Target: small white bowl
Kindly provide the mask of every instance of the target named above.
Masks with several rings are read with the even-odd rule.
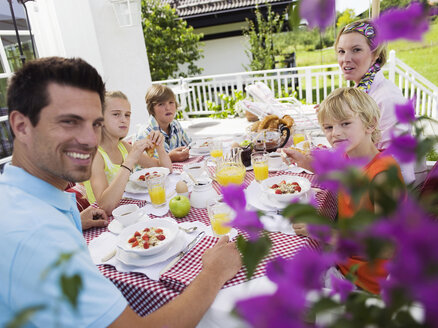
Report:
[[[162,167],[150,167],[152,168],[148,168],[137,171],[131,174],[129,178],[130,181],[142,187],[147,188],[147,179],[146,177],[144,181],[140,179],[140,176],[154,175],[155,174],[162,176],[165,176],[169,175],[170,171],[168,168]]]
[[[125,227],[137,222],[139,218],[145,214],[145,212],[144,211],[139,209],[139,207],[135,204],[125,204],[127,205],[122,205],[116,208],[112,211],[112,214],[115,220],[116,220],[120,223]]]
[[[303,177],[287,175],[280,175],[282,176],[277,176],[269,178],[265,180],[261,183],[261,188],[263,192],[267,194],[268,198],[281,203],[290,203],[293,199],[298,198],[302,196],[308,192],[311,188],[311,184],[309,180]],[[287,182],[285,183],[290,183],[294,182],[298,183],[302,191],[289,194],[276,194],[274,189],[271,189],[271,186],[275,184],[279,185],[283,181]]]
[[[175,238],[179,230],[178,224],[165,219],[161,219],[157,218],[144,221],[138,223],[130,226],[121,231],[118,237],[117,243],[117,247],[121,249],[126,252],[136,254],[140,256],[147,256],[154,255],[162,251],[165,251],[175,240]],[[133,248],[131,244],[128,242],[131,237],[133,237],[135,232],[137,231],[141,233],[145,228],[152,228],[150,227],[158,228],[162,229],[166,238],[157,245],[151,247],[147,249],[137,248]]]

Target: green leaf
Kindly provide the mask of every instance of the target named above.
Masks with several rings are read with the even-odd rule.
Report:
[[[264,257],[269,254],[269,252],[272,246],[272,243],[267,233],[265,233],[256,240],[254,241],[247,241],[241,234],[236,238],[237,246],[242,256],[242,261],[247,271],[246,275],[247,279],[250,279],[254,273],[257,266]]]
[[[60,284],[63,295],[68,301],[73,308],[73,309],[77,310],[78,298],[79,294],[83,288],[82,278],[79,274],[75,274],[71,276],[68,276],[64,274],[63,273],[60,277]]]
[[[36,312],[43,310],[47,306],[41,305],[38,305],[34,306],[28,307],[20,311],[15,315],[13,319],[6,324],[6,328],[19,328],[25,326]]]

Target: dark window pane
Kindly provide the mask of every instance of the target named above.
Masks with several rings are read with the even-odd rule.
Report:
[[[0,30],[15,30],[11,16],[12,17],[10,10],[9,2],[5,0],[0,0]],[[15,15],[17,26],[19,30],[28,30],[28,26],[27,23],[24,9],[22,5],[15,0],[12,1],[13,5],[14,15]]]

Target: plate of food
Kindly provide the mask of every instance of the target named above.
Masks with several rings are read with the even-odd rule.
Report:
[[[311,184],[309,180],[303,177],[297,176],[285,175],[281,175],[265,179],[261,184],[261,188],[263,192],[267,195],[268,199],[281,203],[287,203],[291,202],[294,198],[299,198],[307,193],[311,188]]]
[[[147,188],[147,180],[154,177],[165,176],[169,175],[170,171],[168,168],[162,167],[152,167],[150,168],[146,168],[135,172],[130,175],[129,180],[130,181],[143,188]]]
[[[209,140],[207,139],[201,139],[193,141],[190,145],[190,151],[194,154],[204,155],[209,153]]]
[[[175,240],[175,238],[179,230],[177,223],[167,220],[157,218],[159,219],[154,219],[146,220],[128,227],[120,232],[117,242],[117,248],[118,248],[125,252],[141,256],[151,256],[166,250]]]

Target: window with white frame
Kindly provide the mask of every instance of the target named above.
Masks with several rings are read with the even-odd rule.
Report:
[[[25,6],[16,0],[12,0],[12,7],[15,17],[15,25],[12,16],[9,1],[0,1],[0,167],[10,160],[12,152],[12,138],[8,123],[8,112],[6,100],[7,79],[18,69],[23,65],[23,59],[26,61],[36,58],[36,50],[33,45],[26,17]],[[18,31],[18,38],[15,28],[16,24]]]

